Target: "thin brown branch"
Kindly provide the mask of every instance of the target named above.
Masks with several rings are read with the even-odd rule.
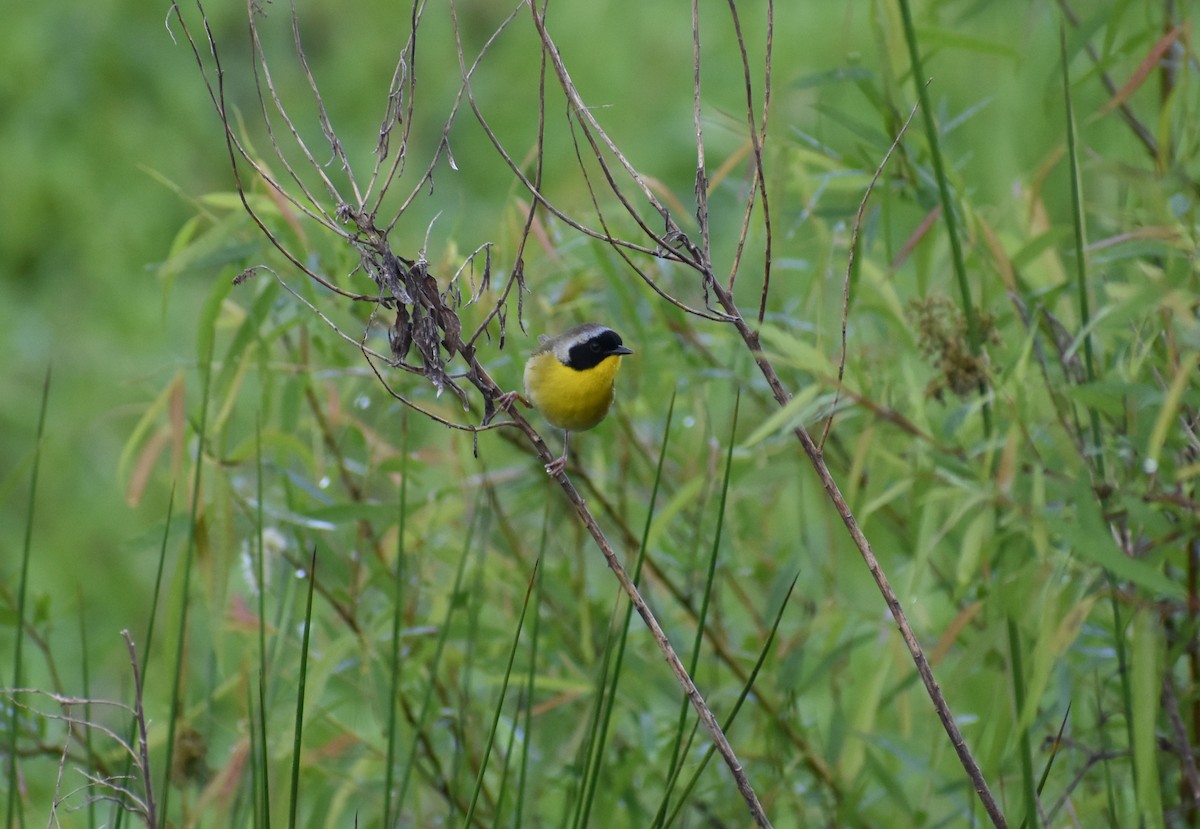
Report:
[[[195,0],[200,14],[206,43],[213,65],[211,70],[215,75],[215,85],[200,49],[177,3],[172,1],[171,9],[184,32],[201,73],[202,78],[223,127],[226,146],[237,192],[244,209],[272,245],[298,270],[332,292],[355,301],[376,301],[376,297],[349,292],[335,285],[311,269],[273,233],[259,214],[251,205],[247,195],[238,159],[243,158],[270,188],[302,211],[307,213],[251,156],[234,134],[224,94],[224,74],[215,40],[201,0]],[[316,214],[307,214],[317,221],[323,221]]]
[[[728,290],[732,291],[751,214],[756,201],[755,192],[761,193],[764,233],[764,253],[763,276],[757,320],[760,325],[765,317],[770,285],[772,256],[772,227],[763,158],[763,149],[767,134],[768,106],[770,98],[770,78],[771,46],[773,35],[773,3],[768,1],[767,44],[764,102],[761,122],[756,124],[751,71],[744,37],[738,12],[734,0],[728,0],[729,7],[741,59],[746,100],[747,133],[753,149],[754,165],[750,192],[747,197],[743,230],[728,282]]]
[[[147,732],[143,702],[142,680],[135,646],[128,630],[120,632],[128,648],[134,681],[134,709],[137,728],[137,750],[138,764],[142,773],[145,792],[145,804],[147,825],[151,827],[158,827],[149,762]]]
[[[871,194],[886,165],[897,148],[916,112],[919,104],[915,104],[883,158],[877,166],[857,209],[848,252],[845,278],[843,284],[843,297],[841,319],[841,347],[839,356],[835,397],[818,443],[819,449],[823,451],[841,397],[847,354],[847,334],[850,298],[850,289],[855,259],[858,249],[860,234],[865,218],[866,208]],[[760,324],[762,319],[760,310]]]
[[[415,50],[416,27],[410,30],[409,39],[401,53],[389,84],[384,114],[381,120],[375,151],[375,159],[371,175],[362,198],[363,206],[371,199],[377,185],[381,186],[373,213],[377,211],[390,183],[402,174],[407,157],[407,141],[412,121],[412,97],[404,94],[413,82],[410,68]],[[397,126],[401,126],[399,147],[387,172],[383,172],[383,165],[391,154],[391,137]]]
[[[581,127],[612,192],[644,234],[655,241],[654,252],[660,254],[673,251],[676,242],[682,242],[694,258],[698,252],[694,246],[672,221],[668,210],[659,200],[645,179],[609,137],[585,103],[573,82],[557,47],[546,28],[544,16],[530,3],[530,8],[539,36],[555,70],[560,86],[567,98],[572,113]],[[604,159],[606,151],[610,154],[644,197],[672,231],[661,235],[651,227],[617,183],[613,172]]]
[[[935,711],[976,791],[995,826],[1000,829],[1007,826],[1003,813],[991,792],[981,769],[969,749],[929,664],[928,660],[895,592],[878,561],[870,544],[826,464],[822,452],[802,425],[792,429],[796,436],[873,578],[901,634],[934,707]],[[734,324],[780,406],[785,406],[791,398],[762,349],[759,335],[740,315],[731,295],[721,285],[713,285],[717,299],[729,314],[736,317]]]
[[[557,218],[576,231],[610,245],[630,268],[659,296],[689,314],[714,321],[725,321],[721,316],[692,307],[672,295],[632,259],[630,252],[692,264],[689,260],[677,255],[668,240],[683,236],[668,219],[668,224],[674,231],[655,238],[658,244],[654,247],[643,246],[614,235],[609,228],[587,170],[579,144],[575,143],[576,156],[595,210],[600,221],[602,230],[598,231],[583,224],[556,206],[542,193],[540,180],[530,180],[496,135],[474,97],[468,81],[478,65],[478,58],[469,70],[464,70],[464,94],[482,129],[503,161],[535,201]],[[610,188],[643,229],[650,231],[625,195],[621,192],[609,167],[604,161],[603,152],[585,123],[578,119],[568,121],[575,139],[575,124],[579,124]],[[539,119],[544,118],[544,89],[540,89]],[[467,342],[474,342],[481,330],[500,311],[496,311]],[[543,47],[543,58],[554,53],[551,45]],[[517,257],[517,268],[523,268],[522,259]]]
[[[995,826],[1006,827],[1006,821],[977,762],[968,748],[917,638],[889,581],[883,571],[866,537],[840,491],[824,460],[823,453],[803,426],[796,426],[794,432],[877,585],[893,617],[942,724],[962,765]],[[715,281],[709,262],[697,258],[697,267],[705,270],[704,281],[715,293],[720,306],[732,320],[779,405],[785,407],[790,399],[771,363],[763,352],[759,335],[744,319],[734,301],[732,291]],[[708,210],[702,203],[697,209],[697,215],[704,215]],[[697,198],[707,200],[707,191],[698,191]]]
[[[1159,151],[1157,142],[1152,131],[1138,119],[1127,102],[1122,101],[1117,108],[1126,124],[1142,144],[1151,158],[1157,161]],[[1065,18],[1073,27],[1078,29],[1080,21],[1067,0],[1057,0]],[[1118,87],[1106,71],[1101,70],[1098,74],[1101,82],[1110,96],[1115,97],[1118,92]],[[1103,63],[1101,57],[1089,40],[1084,42],[1084,48],[1095,67],[1101,67]]]
[[[696,216],[700,232],[702,261],[706,263],[711,262],[711,232],[708,213],[708,180],[702,116],[701,51],[700,22],[698,0],[693,0],[691,9],[693,42],[693,118],[696,143],[696,151],[697,161],[695,183]]]
[[[650,289],[674,306],[691,315],[711,321],[728,321],[723,315],[719,315],[707,310],[701,310],[690,306],[675,297],[668,292],[629,256],[627,245],[613,245],[612,249],[643,281]],[[579,167],[584,177],[586,187],[606,237],[612,238],[610,230],[600,205],[599,198],[586,171],[586,166],[578,142],[574,141],[575,133],[573,122],[571,125],[573,142]],[[655,251],[656,256],[662,251]]]
[[[504,342],[507,303],[514,286],[517,290],[518,326],[524,331],[523,314],[525,285],[524,280],[524,250],[535,221],[539,201],[535,199],[530,202],[514,256],[514,264],[495,303],[466,341],[472,347],[485,332],[494,319],[500,319],[499,336],[502,346]],[[468,71],[466,65],[456,3],[451,2],[450,10],[461,77],[460,96],[465,94],[474,114],[479,119],[481,115],[470,88],[470,78],[482,58],[483,52],[500,31],[495,32]],[[544,52],[540,60],[538,95],[538,112],[534,153],[535,168],[532,185],[537,190],[541,190],[543,167],[543,146],[545,131],[545,85],[546,63]],[[505,29],[525,5],[521,0],[501,26]],[[498,139],[487,125],[482,123],[494,146],[499,144]]]
[[[474,60],[471,69],[465,72],[442,128],[440,141],[434,150],[424,173],[411,189],[404,201],[394,214],[382,232],[385,237],[396,225],[400,218],[417,199],[424,193],[427,186],[432,188],[434,171],[444,157],[452,169],[456,169],[450,144],[450,132],[455,122],[464,97],[469,91],[468,80],[502,32],[506,30],[521,9],[522,0],[483,45]],[[413,18],[414,36],[424,6],[423,1],[414,10]],[[410,101],[415,95],[415,78],[410,86]],[[375,210],[379,210],[384,194],[382,189]],[[457,12],[452,3],[451,10],[456,22]],[[408,118],[411,123],[414,114],[410,111]],[[455,22],[456,41],[457,43],[457,23]],[[402,152],[407,150],[406,144]],[[461,57],[461,44],[459,50]]]
[[[247,0],[250,36],[255,59],[252,64],[262,120],[270,146],[292,180],[304,195],[307,205],[294,198],[239,144],[241,155],[280,195],[310,217],[338,234],[347,235],[323,206],[321,201],[308,188],[303,179],[289,161],[275,133],[263,89],[264,82],[271,102],[309,165],[321,180],[335,205],[345,201],[305,143],[298,128],[289,115],[275,87],[269,64],[258,33],[255,0]],[[297,39],[296,48],[304,62],[303,49]],[[318,107],[324,108],[317,91]]]
[[[323,134],[334,156],[339,162],[355,194],[355,203],[361,206],[364,202],[362,194],[355,178],[353,170],[330,120],[326,105],[310,66],[302,43],[296,6],[294,0],[291,4],[291,17],[294,45],[297,57],[311,89],[316,106],[319,124]],[[327,181],[322,167],[315,165],[319,174]],[[342,203],[345,199],[337,199],[337,203]]]

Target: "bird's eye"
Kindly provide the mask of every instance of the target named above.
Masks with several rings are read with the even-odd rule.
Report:
[[[590,350],[594,353],[599,353],[602,349],[601,345],[597,340],[593,340],[589,342],[589,346]]]

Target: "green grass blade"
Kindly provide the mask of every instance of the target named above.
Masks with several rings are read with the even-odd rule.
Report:
[[[199,517],[204,450],[207,439],[208,409],[214,356],[212,338],[204,338],[208,350],[203,352],[203,375],[200,418],[197,429],[195,467],[192,484],[192,500],[189,513],[189,530],[182,567],[183,571],[170,707],[168,713],[166,747],[163,772],[160,813],[164,822],[169,821],[170,776],[172,767],[177,719],[180,709],[181,684],[186,647],[190,586],[193,561],[196,549],[196,528]]]
[[[403,586],[406,575],[405,560],[406,556],[405,541],[407,505],[408,459],[408,410],[404,409],[401,421],[401,455],[396,558],[393,596],[390,661],[391,669],[384,792],[384,826],[394,826],[392,794],[394,785],[396,740],[398,725],[398,709],[400,673],[400,634],[403,615]]]
[[[1050,754],[1045,763],[1037,785],[1037,795],[1041,797],[1062,745],[1066,727],[1070,717],[1071,703],[1068,701],[1067,708],[1050,751]],[[1046,822],[1052,822],[1054,817],[1052,813],[1047,815]],[[1022,822],[1021,829],[1026,829],[1026,823]]]
[[[736,444],[736,432],[740,408],[740,387],[736,394],[725,467],[717,515],[717,523],[710,552],[705,584],[696,621],[696,628],[688,670],[690,676],[695,677],[700,655],[715,576],[716,566],[722,535],[732,471],[733,450]],[[673,789],[684,757],[689,749],[696,731],[694,727],[685,740],[686,725],[690,702],[683,698],[676,725],[675,739],[667,774],[668,785],[664,789],[662,798],[654,824],[660,827],[667,813]]]
[[[502,713],[505,699],[520,642],[520,637],[534,588],[540,563],[540,558],[529,580],[520,616],[515,629],[511,646],[491,724],[480,761],[480,766],[476,781],[463,823],[464,827],[470,826],[483,786],[483,782],[495,737]]]
[[[797,572],[784,596],[776,613],[768,636],[761,649],[755,664],[722,726],[723,731],[728,733],[750,693],[770,651],[800,575]],[[673,825],[715,752],[715,746],[710,745],[694,771],[678,800],[673,811],[663,823],[664,828]]]
[[[458,697],[460,707],[453,725],[458,738],[454,742],[454,751],[450,792],[459,793],[466,784],[460,776],[469,770],[469,761],[471,746],[464,725],[474,721],[472,713],[473,683],[477,672],[478,650],[480,639],[480,621],[481,609],[486,603],[486,593],[484,579],[486,568],[481,560],[473,572],[473,582],[465,602],[467,613],[467,628]],[[486,539],[490,534],[490,521],[492,509],[484,510],[481,521],[480,536]],[[466,810],[458,797],[452,797],[447,800],[449,806],[448,821],[460,810]],[[483,489],[491,496],[491,485],[484,482]],[[486,551],[486,544],[480,544],[480,556]]]
[[[265,762],[259,754],[259,746],[256,739],[259,721],[265,715],[265,711],[260,703],[256,704],[254,690],[250,682],[246,682],[246,693],[247,729],[250,736],[248,763],[249,767],[252,817],[252,826],[256,829],[262,829],[262,816],[261,801],[265,794],[265,789],[260,784],[260,775],[265,766]],[[261,678],[258,688],[261,689]]]
[[[37,486],[52,370],[48,367],[45,373],[32,463],[26,521],[22,551],[22,561],[18,586],[12,678],[12,688],[19,689],[22,681],[24,631],[26,623],[28,574],[31,555],[33,526]],[[10,708],[8,759],[8,801],[6,826],[12,829],[17,819],[17,804],[20,799],[17,781],[17,756],[18,706],[14,703]]]
[[[580,779],[581,796],[575,799],[575,810],[571,826],[580,829],[587,826],[604,755],[604,738],[607,728],[606,713],[611,705],[615,691],[615,685],[610,685],[610,677],[620,676],[614,667],[619,647],[620,635],[613,637],[613,627],[610,620],[610,634],[606,640],[599,671],[595,681],[596,690],[588,730],[579,750],[577,764],[583,771]],[[621,600],[619,596],[614,605],[612,615],[616,617]]]
[[[255,429],[256,481],[257,506],[255,515],[256,525],[256,570],[258,601],[257,623],[259,652],[258,695],[259,713],[257,735],[259,742],[259,764],[256,784],[261,787],[261,810],[254,813],[256,826],[270,827],[270,792],[266,726],[267,714],[266,704],[267,658],[265,611],[265,599],[266,589],[264,555],[264,469],[261,434],[261,408],[256,415]]]
[[[493,825],[499,822],[507,805],[507,799],[510,789],[510,775],[512,771],[512,763],[519,728],[514,727],[509,729],[508,741],[503,750],[502,755],[503,759],[500,778],[497,788],[498,793],[495,809],[495,817]],[[514,720],[514,725],[523,710],[523,703],[518,699],[518,715]],[[537,576],[535,572],[534,577],[535,584]]]
[[[1060,48],[1065,117],[1067,132],[1067,158],[1070,176],[1070,184],[1076,284],[1078,298],[1081,330],[1086,332],[1083,339],[1084,363],[1088,382],[1095,382],[1096,376],[1093,348],[1093,335],[1090,329],[1091,319],[1087,283],[1087,270],[1085,254],[1085,235],[1081,188],[1066,43],[1065,29],[1060,22]],[[1100,480],[1105,478],[1105,464],[1102,450],[1099,414],[1094,406],[1088,407],[1096,469]]]
[[[168,544],[172,520],[174,502],[176,491],[173,484],[169,497],[155,580],[148,615],[145,643],[142,654],[142,667],[143,681],[145,681],[153,639],[157,614],[157,609],[161,594],[161,590],[167,555]]]
[[[532,741],[533,726],[532,713],[534,695],[541,616],[541,612],[535,612],[531,625],[529,668],[527,673],[523,704],[523,736],[521,757],[517,788],[517,803],[513,826],[519,829],[523,826],[524,809],[528,780],[530,746]],[[549,513],[550,501],[547,500],[544,512],[538,558],[539,564],[544,558],[548,541]],[[538,566],[535,571],[537,577],[533,602],[535,608],[541,609],[544,567]]]
[[[299,775],[300,771],[307,672],[312,623],[312,608],[314,591],[316,580],[315,569],[317,558],[317,551],[314,545],[308,573],[308,587],[301,648],[294,732],[289,811],[289,828],[294,829],[297,819],[297,808],[299,800]]]
[[[418,718],[413,724],[416,733],[411,741],[409,753],[405,763],[396,800],[397,814],[403,806],[416,760],[416,753],[421,742],[419,736],[427,726],[432,707],[437,674],[449,635],[450,623],[460,603],[452,600],[449,604],[441,624],[433,658],[429,667],[429,680],[424,693]],[[467,562],[473,548],[474,538],[480,523],[484,493],[480,490],[473,512],[457,567],[451,591],[452,598],[458,596],[461,590]]]
[[[1066,43],[1065,29],[1060,22],[1059,41],[1067,141],[1067,157],[1070,179],[1075,278],[1081,330],[1086,332],[1083,337],[1084,366],[1088,382],[1095,382],[1096,375],[1090,307],[1087,285],[1087,263],[1085,255],[1085,232],[1077,145]],[[1113,621],[1113,643],[1116,651],[1123,710],[1130,748],[1135,746],[1133,693],[1125,644],[1125,631],[1121,617],[1116,580],[1111,571],[1106,571]],[[1105,477],[1105,464],[1102,449],[1099,415],[1095,407],[1089,404],[1088,411],[1096,474],[1101,482]],[[1105,760],[1105,776],[1109,802],[1110,817],[1116,819],[1116,802],[1109,766]],[[1142,792],[1139,778],[1139,762],[1131,765],[1134,791]]]
[[[585,821],[589,815],[595,792],[595,782],[598,778],[613,712],[633,611],[633,604],[626,602],[624,617],[620,626],[614,665],[605,700],[604,713],[597,737],[594,741],[595,749],[590,766],[582,816]],[[644,564],[648,540],[655,513],[657,500],[662,482],[663,471],[673,420],[673,413],[678,393],[677,387],[673,392],[668,407],[663,430],[663,439],[658,458],[637,558],[631,576],[634,584],[640,584],[640,577]]]
[[[77,595],[80,607],[79,614],[79,626],[81,654],[80,662],[84,704],[83,709],[84,713],[83,720],[84,746],[89,768],[94,769],[96,757],[94,751],[93,739],[90,670],[90,659],[91,651],[87,633],[86,614],[84,608],[85,602],[82,589],[77,584]],[[89,798],[87,803],[88,827],[96,827],[96,798]]]
[[[1029,735],[1029,728],[1018,724],[1020,731],[1018,735],[1018,751],[1020,758],[1022,777],[1022,788],[1025,816],[1021,826],[1027,826],[1031,821],[1033,826],[1038,827],[1042,825],[1037,806],[1037,799],[1033,777],[1033,761]],[[1010,673],[1016,712],[1025,711],[1025,684],[1021,651],[1020,637],[1015,620],[1010,617],[1007,623],[1007,630],[1011,669]]]
[[[257,716],[252,715],[255,709],[251,708],[251,740],[256,742],[256,749],[251,752],[252,768],[252,785],[255,791],[258,807],[254,813],[254,826],[263,829],[270,829],[270,788],[269,784],[266,722],[268,714],[266,706],[265,683],[260,674],[257,685]]]
[[[952,262],[967,330],[967,338],[972,355],[979,356],[982,352],[982,336],[969,285],[958,225],[957,210],[950,188],[941,150],[938,127],[934,117],[934,110],[929,99],[920,49],[908,0],[900,0],[904,36],[909,54],[913,78],[925,126],[932,164],[951,250]],[[990,405],[987,399],[987,390],[981,383],[980,392],[983,398],[981,408],[985,436],[990,436],[992,429]]]

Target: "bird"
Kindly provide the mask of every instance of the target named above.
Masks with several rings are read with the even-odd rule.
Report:
[[[612,329],[596,323],[583,323],[553,337],[541,335],[538,346],[530,356],[524,368],[524,384],[526,397],[548,422],[564,432],[563,455],[545,467],[550,476],[558,476],[566,466],[569,448],[569,434],[590,429],[598,425],[607,415],[615,396],[614,385],[622,357],[634,353]]]

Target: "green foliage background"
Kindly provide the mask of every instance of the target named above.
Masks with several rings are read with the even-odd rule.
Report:
[[[575,813],[617,592],[600,558],[524,445],[501,432],[461,435],[409,413],[388,396],[356,350],[263,272],[235,289],[229,281],[245,267],[265,263],[355,338],[369,313],[313,290],[272,251],[236,204],[221,131],[192,56],[165,6],[101,1],[77,10],[69,27],[51,7],[25,4],[1,32],[0,317],[10,354],[0,365],[0,664],[7,684],[40,382],[54,372],[33,525],[30,628],[46,643],[27,650],[22,686],[82,695],[132,701],[122,628],[142,643],[165,531],[166,580],[146,687],[154,780],[162,780],[206,349],[215,343],[180,716],[207,751],[195,774],[178,769],[172,815],[202,825],[256,825],[254,768],[271,776],[274,819],[286,813],[304,584],[292,576],[315,547],[325,588],[314,608],[300,813],[307,825],[381,825],[393,609],[402,620],[400,757],[420,747],[403,824],[461,823],[503,682],[536,676],[531,723],[508,692],[478,824],[565,825]],[[1112,109],[1099,72],[1126,83],[1163,35],[1165,8],[1187,23],[1188,6],[1117,1],[1090,4],[1066,33],[1087,229],[1090,322],[1079,311],[1056,3],[918,2],[915,13],[931,98],[960,208],[974,303],[991,318],[989,435],[977,394],[926,394],[951,377],[961,311],[920,115],[878,185],[867,214],[850,308],[845,388],[826,458],[911,616],[964,732],[1014,826],[1027,816],[1028,778],[1051,764],[1041,802],[1046,825],[1195,825],[1185,739],[1197,732],[1196,593],[1196,392],[1197,64],[1186,35],[1171,54],[1178,75],[1164,100],[1157,68],[1127,99],[1161,147],[1155,159]],[[856,207],[916,96],[896,4],[813,2],[777,7],[768,171],[775,245],[765,347],[797,398],[781,415],[733,331],[687,317],[657,300],[609,250],[552,221],[526,254],[526,336],[514,323],[483,361],[505,387],[516,388],[535,334],[591,318],[613,324],[638,353],[624,365],[614,417],[575,443],[584,495],[629,560],[636,555],[660,448],[668,446],[661,496],[649,527],[647,592],[681,653],[690,645],[702,596],[714,603],[695,680],[720,718],[731,708],[794,579],[798,579],[754,693],[730,735],[777,825],[929,826],[981,824],[984,819],[869,576],[788,429],[799,422],[819,433],[835,393],[843,282]],[[550,25],[581,94],[657,191],[690,206],[695,173],[689,16],[678,2],[555,4]],[[457,172],[445,166],[390,239],[397,252],[424,250],[440,279],[489,242],[498,280],[510,270],[527,198],[465,109],[449,135]],[[299,4],[306,50],[351,161],[369,164],[388,80],[407,34],[408,11],[388,2]],[[679,689],[635,620],[591,821],[650,826],[674,749]],[[727,264],[738,239],[748,166],[712,173],[745,149],[744,84],[725,6],[701,3],[715,260]],[[524,166],[536,122],[537,40],[526,14],[498,42],[472,84],[492,127]],[[411,168],[423,169],[460,82],[445,6],[430,4],[422,28]],[[257,535],[260,424],[264,523],[279,546],[267,566],[267,758],[248,749],[257,691],[258,599],[244,561]],[[242,5],[207,8],[247,138],[263,154]],[[47,718],[22,731],[25,824],[41,824],[53,798],[60,726]],[[547,106],[546,194],[574,214],[590,215],[560,97]],[[288,9],[271,5],[264,28],[275,80],[308,141],[320,145],[306,82],[289,56]],[[369,290],[349,250],[276,212],[274,229],[340,284]],[[680,821],[746,821],[723,769],[707,769]],[[535,558],[543,551],[536,662],[527,619],[512,676],[505,669]],[[463,40],[477,50],[503,19],[491,2],[458,5]],[[754,221],[737,295],[747,310],[757,305],[764,236]],[[410,376],[387,376],[398,391],[452,419],[463,413]],[[690,274],[649,262],[655,279],[695,304],[703,299]],[[1012,297],[1062,323],[1069,367],[1059,366],[1053,322],[1025,324]],[[1080,376],[1084,325],[1096,346],[1096,376]],[[764,4],[740,7],[748,32],[761,32]],[[1042,750],[1067,718],[1063,753]],[[717,578],[706,588],[707,553],[717,549]],[[751,66],[761,66],[761,41],[750,37]],[[96,819],[83,808],[62,825]]]

